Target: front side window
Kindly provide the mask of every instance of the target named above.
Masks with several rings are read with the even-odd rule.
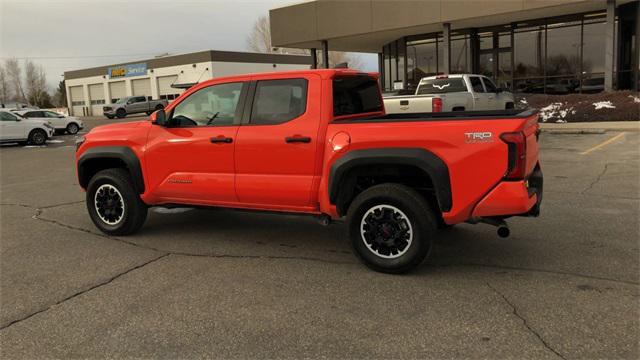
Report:
[[[273,80],[259,81],[258,80],[251,115],[251,124],[272,125],[280,124],[294,119],[300,116],[306,111],[307,90],[307,80],[303,79],[284,79],[280,80]]]
[[[474,77],[469,77],[473,91],[473,92],[478,93],[484,93],[485,91],[482,84],[480,77],[472,76]]]
[[[0,120],[3,121],[17,121],[17,117],[10,113],[6,112],[2,111],[4,112],[0,112]]]
[[[171,121],[172,125],[177,126],[199,126],[222,125],[232,125],[236,117],[236,111],[238,107],[238,103],[243,86],[242,82],[236,83],[229,83],[214,85],[201,89],[190,95],[176,106],[173,110]]]
[[[487,92],[491,93],[492,92],[496,92],[497,90],[497,88],[493,82],[489,79],[485,77],[481,79],[483,80]]]
[[[135,98],[135,102],[146,102],[147,100],[148,99],[144,96],[139,96]]]

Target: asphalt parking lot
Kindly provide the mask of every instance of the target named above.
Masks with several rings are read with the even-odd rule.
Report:
[[[545,191],[541,217],[510,219],[512,235],[507,239],[498,238],[491,226],[466,224],[441,232],[432,259],[412,274],[397,276],[374,273],[358,263],[350,250],[342,223],[323,228],[310,218],[219,210],[151,211],[145,227],[135,236],[118,238],[103,236],[90,222],[74,172],[74,136],[61,136],[43,148],[8,146],[0,147],[0,302],[0,354],[2,358],[201,358],[564,358],[639,358],[639,330],[640,132],[608,132],[601,134],[542,134],[541,141]],[[84,121],[89,127],[112,121],[96,119]],[[603,147],[593,148],[616,136]]]

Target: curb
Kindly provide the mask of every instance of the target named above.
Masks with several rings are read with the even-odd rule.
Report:
[[[541,133],[554,134],[568,134],[566,135],[573,134],[603,134],[612,129],[541,129]]]

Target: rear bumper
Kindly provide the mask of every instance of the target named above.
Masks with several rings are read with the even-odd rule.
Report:
[[[538,216],[540,212],[540,207],[542,199],[543,187],[543,176],[539,166],[537,166],[533,173],[525,180],[519,181],[505,181],[500,183],[483,198],[476,206],[471,217],[498,217],[521,216]]]

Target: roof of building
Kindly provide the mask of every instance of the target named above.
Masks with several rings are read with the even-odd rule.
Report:
[[[222,62],[265,63],[286,64],[294,64],[311,65],[312,61],[311,56],[299,55],[245,52],[241,52],[210,50],[197,52],[168,56],[154,58],[150,59],[133,61],[78,70],[64,72],[64,76],[66,80],[95,76],[106,75],[109,68],[114,67],[142,63],[146,63],[147,69],[151,69],[211,61]]]

